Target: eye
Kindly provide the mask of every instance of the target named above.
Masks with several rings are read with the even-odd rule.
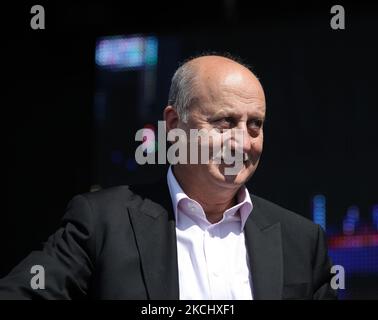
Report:
[[[264,122],[260,119],[254,119],[248,122],[248,127],[254,129],[260,129],[262,127],[263,123]]]
[[[218,119],[214,121],[217,125],[219,125],[223,127],[233,127],[235,124],[235,119],[234,121],[233,117],[224,117],[219,119]]]
[[[235,120],[231,117],[226,117],[223,119],[224,121],[225,122],[231,126],[233,126],[235,124]]]

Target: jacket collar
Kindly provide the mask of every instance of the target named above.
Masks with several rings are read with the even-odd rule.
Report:
[[[167,183],[164,179],[150,186],[130,187],[137,195],[131,204],[127,207],[134,232],[141,261],[142,270],[144,277],[149,299],[157,300],[162,299],[175,300],[179,299],[179,288],[177,254],[177,245],[174,213]],[[281,234],[281,227],[279,223],[269,223],[264,210],[257,198],[251,195],[254,206],[253,211],[246,221],[245,228],[245,236],[252,277],[254,299],[281,299],[283,284],[283,258]]]

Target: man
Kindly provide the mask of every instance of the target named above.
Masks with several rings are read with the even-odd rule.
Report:
[[[189,129],[216,129],[220,132],[237,129],[243,133],[242,143],[239,147],[244,155],[242,165],[234,175],[225,174],[227,163],[211,161],[206,164],[181,163],[170,167],[165,181],[155,185],[132,187],[121,186],[75,197],[70,203],[61,227],[44,245],[43,250],[33,252],[6,277],[0,281],[0,298],[28,298],[65,299],[86,298],[117,299],[335,299],[335,293],[330,286],[330,261],[327,255],[325,236],[320,227],[305,219],[276,205],[251,194],[244,185],[256,170],[263,147],[263,127],[265,115],[265,97],[261,84],[249,69],[230,58],[208,55],[189,60],[177,70],[172,80],[168,107],[164,111],[167,131],[179,128],[189,134]],[[30,283],[33,276],[30,272],[33,265],[43,266],[45,273],[45,289],[32,289]]]

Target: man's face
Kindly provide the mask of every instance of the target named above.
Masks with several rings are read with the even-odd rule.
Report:
[[[235,174],[230,175],[225,172],[225,168],[235,166],[225,164],[223,160],[221,163],[211,160],[208,164],[188,165],[192,174],[198,176],[200,181],[205,181],[224,187],[235,187],[244,184],[253,174],[257,167],[263,146],[263,125],[265,117],[265,99],[263,91],[259,82],[252,74],[234,73],[231,72],[221,78],[221,81],[209,81],[198,88],[199,94],[198,102],[191,107],[187,123],[179,122],[179,126],[188,133],[190,129],[203,129],[210,130],[215,129],[221,131],[230,130],[234,132],[238,129],[239,133],[242,132],[243,140],[242,144],[238,141],[232,139],[231,149],[239,148],[245,155],[249,159],[240,164]],[[214,143],[222,143],[217,138]]]

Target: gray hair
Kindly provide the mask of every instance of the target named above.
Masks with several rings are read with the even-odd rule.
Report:
[[[189,109],[190,107],[196,99],[195,91],[196,77],[197,75],[196,68],[189,62],[199,57],[211,55],[215,55],[224,57],[234,61],[242,65],[248,69],[251,70],[249,66],[245,64],[237,57],[232,56],[228,53],[222,53],[222,54],[211,52],[209,53],[205,53],[192,57],[187,60],[177,69],[172,78],[169,93],[168,101],[168,105],[169,105],[176,109],[179,119],[185,123],[187,123],[189,115]]]
[[[189,108],[194,100],[194,89],[196,73],[193,66],[189,63],[184,63],[177,69],[172,78],[171,85],[169,93],[168,104],[175,108],[178,114],[179,119],[185,123],[188,121]]]

